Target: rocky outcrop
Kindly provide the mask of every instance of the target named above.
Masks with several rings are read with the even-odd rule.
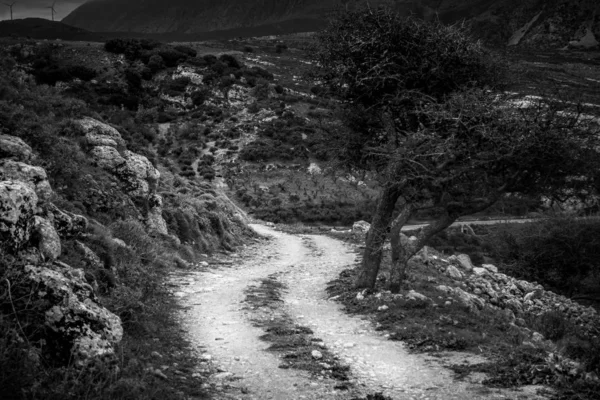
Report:
[[[30,236],[33,223],[33,217],[37,207],[38,199],[36,194],[32,187],[26,183],[18,181],[0,181],[0,237],[3,247],[7,247],[15,250],[20,248],[29,241]]]
[[[60,236],[64,238],[70,238],[81,235],[86,229],[88,225],[88,220],[83,216],[72,213],[59,209],[51,203],[46,206],[46,211],[45,215],[50,221]]]
[[[119,132],[113,127],[92,118],[87,117],[76,122],[86,139],[86,143],[91,147],[89,152],[95,164],[114,175],[121,182],[123,191],[136,203],[148,204],[145,211],[145,222],[149,228],[162,234],[167,234],[167,225],[162,215],[162,198],[155,193],[160,177],[160,173],[146,157],[124,149],[124,142]]]
[[[85,280],[83,270],[72,268],[68,265],[58,261],[62,250],[61,237],[75,237],[84,233],[87,223],[86,218],[59,209],[48,201],[53,194],[44,169],[26,164],[21,161],[31,158],[30,148],[19,139],[3,135],[0,141],[12,145],[3,147],[3,154],[13,159],[0,159],[0,251],[10,256],[15,264],[8,265],[5,271],[10,281],[18,284],[8,286],[14,301],[26,300],[28,313],[39,312],[44,332],[33,332],[45,341],[42,353],[54,362],[85,364],[88,360],[113,353],[115,343],[120,341],[123,333],[120,319],[98,303],[92,288]]]
[[[31,160],[32,155],[32,150],[30,146],[26,144],[23,140],[17,137],[13,136],[0,134],[0,159],[13,159],[13,160],[26,162]]]
[[[72,357],[77,364],[84,364],[87,360],[114,353],[114,344],[121,340],[123,333],[120,318],[98,304],[92,288],[85,280],[83,269],[74,269],[65,264],[57,262],[40,266],[26,265],[21,275],[30,282],[30,287],[36,289],[31,292],[34,297],[31,301],[43,302],[45,325],[50,331],[48,345],[55,356],[67,361]]]
[[[149,197],[148,206],[148,211],[146,219],[146,222],[149,228],[159,233],[167,235],[168,231],[166,223],[162,215],[163,204],[162,199],[159,195],[154,194]]]
[[[48,201],[51,197],[53,193],[48,180],[46,172],[43,168],[30,165],[22,162],[11,160],[0,160],[0,180],[5,181],[9,180],[20,181],[27,184],[34,189],[39,200],[44,201]]]
[[[116,129],[109,125],[96,120],[90,117],[85,117],[74,122],[84,133],[86,143],[91,146],[109,146],[111,147],[124,146],[125,143],[117,129]]]
[[[40,253],[44,258],[46,260],[55,260],[61,255],[61,244],[59,236],[53,225],[47,220],[39,216],[34,216],[33,221],[33,231],[32,240],[36,245]]]

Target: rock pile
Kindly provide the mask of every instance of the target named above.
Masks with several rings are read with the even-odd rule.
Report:
[[[37,312],[37,319],[42,327],[33,333],[45,341],[42,354],[56,362],[85,364],[88,360],[115,352],[113,346],[121,340],[123,332],[120,318],[99,304],[92,288],[85,280],[83,270],[73,268],[57,260],[62,253],[61,238],[76,237],[84,233],[88,223],[85,217],[60,210],[50,202],[54,195],[44,169],[27,163],[32,159],[31,148],[19,138],[0,134],[0,256],[11,299],[28,299],[28,313]]]
[[[480,267],[474,267],[468,255],[463,254],[445,259],[434,255],[429,258],[438,270],[457,282],[458,286],[454,287],[443,285],[436,286],[440,291],[453,296],[470,309],[475,312],[486,307],[505,310],[518,325],[525,314],[539,315],[551,311],[557,311],[561,313],[588,334],[596,336],[600,334],[600,319],[595,309],[591,307],[585,307],[565,297],[544,289],[542,285],[514,278],[499,272],[494,265],[484,264]]]

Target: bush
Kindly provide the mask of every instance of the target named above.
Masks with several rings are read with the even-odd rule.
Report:
[[[233,56],[229,54],[223,54],[223,55],[219,57],[219,62],[220,61],[230,68],[238,69],[242,68],[242,64]]]
[[[580,219],[572,217],[555,217],[539,222],[511,226],[510,230],[502,230],[496,234],[492,244],[497,258],[503,260],[503,268],[509,273],[521,278],[542,283],[570,295],[574,294],[584,281],[592,287],[600,287],[600,221],[596,219]]]
[[[244,46],[243,51],[247,53],[251,53],[255,51],[254,50],[253,47],[246,45],[248,46]]]
[[[208,89],[203,88],[195,91],[191,93],[191,99],[195,107],[196,106],[197,107],[203,104],[207,100],[209,93]]]
[[[151,56],[147,64],[147,67],[153,72],[151,73],[155,73],[165,68],[165,63],[163,59],[160,55],[156,54]]]
[[[174,49],[179,52],[186,55],[191,58],[192,58],[196,57],[197,53],[197,51],[189,46],[177,45],[178,46],[174,46]]]
[[[284,43],[278,43],[275,48],[276,53],[281,53],[289,47]]]
[[[173,80],[167,85],[167,89],[176,92],[180,93],[184,93],[187,87],[190,84],[191,80],[189,77],[182,76],[184,77],[180,77]]]
[[[157,54],[161,56],[164,62],[167,67],[176,67],[180,63],[186,60],[188,56],[184,53],[178,51],[173,48],[165,48],[159,50]]]

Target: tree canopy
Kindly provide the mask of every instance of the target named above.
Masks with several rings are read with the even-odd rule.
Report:
[[[421,248],[432,235],[446,228],[459,217],[480,211],[492,205],[508,192],[550,197],[555,196],[568,197],[589,194],[598,165],[597,127],[580,118],[581,109],[568,104],[539,99],[538,104],[519,108],[512,98],[494,91],[500,87],[504,75],[502,63],[479,43],[472,40],[463,28],[405,18],[387,9],[342,12],[319,36],[315,56],[319,64],[318,74],[331,93],[342,101],[346,130],[331,139],[337,143],[338,155],[347,165],[376,172],[382,187],[379,202],[368,234],[361,274],[357,283],[358,287],[373,287],[378,273],[383,243],[391,224],[392,262],[391,288],[397,291],[405,275],[408,260]],[[401,245],[399,238],[400,229],[417,209],[432,208],[440,218],[419,233],[417,241],[410,246]]]

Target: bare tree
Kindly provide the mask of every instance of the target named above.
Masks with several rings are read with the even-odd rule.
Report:
[[[10,9],[10,14],[11,22],[13,19],[13,6],[18,2],[16,1],[15,1],[11,3],[2,3],[5,5],[9,7]]]

